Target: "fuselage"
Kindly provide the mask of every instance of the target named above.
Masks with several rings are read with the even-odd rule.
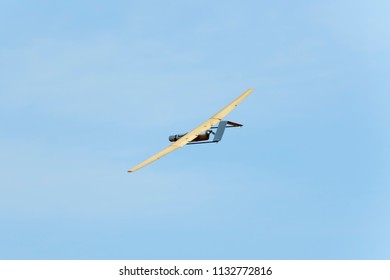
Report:
[[[210,130],[208,130],[200,134],[194,139],[191,141],[189,142],[195,142],[209,140],[211,132],[213,132]],[[169,141],[171,142],[175,142],[181,138],[182,137],[186,135],[187,134],[179,134],[177,135],[173,135],[169,136]]]

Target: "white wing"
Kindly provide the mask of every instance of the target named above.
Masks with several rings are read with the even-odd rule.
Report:
[[[249,89],[213,116],[182,137],[172,144],[138,165],[128,171],[129,172],[133,172],[159,159],[169,153],[175,150],[184,146],[190,142],[203,132],[209,129],[213,126],[217,124],[228,114],[253,91],[253,89]]]

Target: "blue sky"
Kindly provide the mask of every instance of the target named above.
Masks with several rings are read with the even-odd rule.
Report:
[[[390,163],[389,134],[390,5],[387,1],[66,1],[4,1],[0,2],[0,170],[0,259],[390,259]],[[222,142],[216,145],[187,146],[133,174],[127,174],[127,170],[169,144],[168,135],[189,131],[250,87],[257,89],[227,119],[244,124],[244,128],[227,131]]]

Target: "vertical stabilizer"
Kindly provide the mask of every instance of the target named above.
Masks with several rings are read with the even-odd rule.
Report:
[[[219,124],[213,140],[213,142],[219,142],[221,140],[225,130],[226,126],[228,122],[229,121],[221,121]]]

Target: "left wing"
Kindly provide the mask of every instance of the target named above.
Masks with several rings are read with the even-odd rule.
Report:
[[[186,144],[190,142],[203,132],[209,129],[213,126],[217,124],[228,114],[253,91],[253,89],[249,89],[214,115],[209,119],[204,122],[191,131],[189,132],[172,144],[159,152],[133,168],[127,171],[129,172],[133,172],[157,160],[171,152],[186,145]]]

